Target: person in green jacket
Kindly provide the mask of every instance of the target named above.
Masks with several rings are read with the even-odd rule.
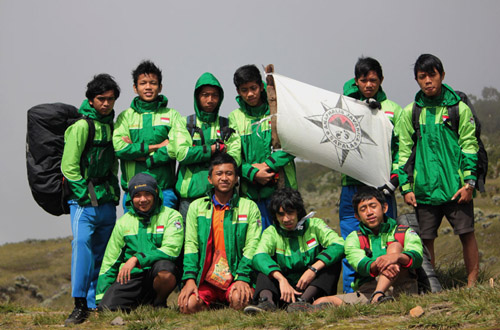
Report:
[[[115,100],[120,96],[120,88],[109,74],[98,74],[87,84],[86,99],[81,106],[78,113],[91,119],[91,124],[84,119],[79,120],[67,128],[64,137],[65,142],[61,164],[61,170],[71,191],[68,202],[70,208],[71,226],[73,237],[72,243],[71,276],[72,295],[75,301],[75,308],[65,322],[66,325],[83,323],[88,316],[88,308],[96,308],[95,299],[95,292],[99,271],[105,248],[116,220],[116,206],[119,202],[120,194],[117,175],[118,165],[111,142]],[[89,133],[89,124],[94,125],[95,134],[89,150],[85,150]]]
[[[184,274],[182,278],[184,285],[178,297],[178,305],[182,313],[195,313],[206,309],[215,302],[228,303],[230,307],[241,311],[249,302],[253,293],[253,280],[251,262],[261,233],[260,214],[257,206],[253,201],[239,196],[234,188],[238,180],[236,162],[228,153],[219,153],[214,156],[210,164],[208,180],[215,187],[206,197],[200,198],[191,203],[188,212],[186,222],[186,233],[184,251]]]
[[[336,305],[362,303],[378,303],[393,299],[392,295],[396,296],[402,293],[411,294],[419,293],[416,279],[410,275],[409,269],[415,269],[421,266],[423,258],[423,249],[421,241],[416,232],[407,226],[404,235],[403,245],[395,238],[396,231],[400,227],[395,220],[385,215],[388,207],[384,194],[375,188],[366,186],[360,188],[353,198],[352,202],[357,218],[360,222],[359,226],[360,230],[349,234],[345,241],[344,248],[347,259],[356,271],[356,279],[352,286],[356,292],[320,298],[314,302],[314,306],[326,303]],[[365,237],[368,243],[368,247],[362,248],[361,243],[361,236]]]
[[[250,313],[275,310],[278,305],[283,306],[288,304],[287,311],[300,311],[309,306],[316,299],[323,296],[335,294],[337,290],[337,283],[339,278],[341,261],[344,255],[344,240],[321,219],[313,217],[314,213],[306,214],[302,197],[298,191],[290,188],[277,189],[271,198],[269,207],[270,213],[274,215],[274,224],[264,230],[252,262],[254,269],[259,272],[257,279],[254,300],[257,304],[247,306],[243,311]]]
[[[194,93],[194,107],[195,113],[184,120],[183,128],[176,131],[174,142],[176,143],[176,157],[179,163],[178,177],[175,190],[180,198],[179,211],[185,220],[190,203],[196,199],[204,196],[212,188],[207,179],[210,160],[212,155],[219,152],[226,152],[234,158],[239,167],[241,160],[241,148],[239,135],[229,128],[227,118],[219,116],[219,111],[224,95],[222,87],[216,77],[207,72],[200,76],[196,83]]]
[[[164,205],[168,207],[176,207],[177,199],[174,191],[175,179],[175,148],[170,142],[173,128],[182,124],[181,115],[175,110],[167,107],[168,101],[167,97],[160,94],[162,87],[162,72],[155,64],[149,61],[143,61],[132,73],[134,90],[138,95],[132,102],[130,108],[120,113],[117,119],[113,136],[113,143],[116,154],[121,162],[121,186],[126,193],[123,200],[125,205],[128,181],[136,174],[142,172],[150,174],[156,179],[163,194]],[[125,213],[128,210],[124,205]]]
[[[242,195],[251,199],[256,202],[262,215],[262,224],[263,230],[272,224],[272,218],[267,209],[271,195],[276,189],[279,175],[284,175],[285,186],[297,189],[296,171],[294,161],[295,157],[281,150],[273,150],[271,144],[271,126],[269,105],[260,72],[255,65],[245,65],[236,70],[233,79],[238,94],[236,100],[240,107],[229,114],[229,126],[234,129],[241,138],[241,157],[242,161],[241,170],[241,187],[240,191]]]
[[[175,287],[180,275],[175,263],[181,252],[184,236],[184,230],[180,213],[163,205],[162,196],[156,181],[150,174],[138,173],[129,182],[129,194],[126,202],[129,212],[124,215],[117,221],[106,249],[98,281],[96,300],[99,304],[99,310],[130,310],[142,304],[149,304],[160,307],[166,307],[166,299]]]
[[[363,101],[366,101],[371,108],[378,109],[384,113],[394,126],[391,144],[392,162],[392,167],[390,183],[379,188],[386,194],[386,200],[389,206],[387,215],[393,218],[397,217],[396,203],[394,191],[398,185],[398,136],[396,128],[402,110],[400,106],[387,98],[386,94],[382,88],[383,76],[382,68],[380,64],[377,60],[370,57],[360,57],[356,63],[354,73],[356,77],[344,83],[344,95]],[[342,174],[342,186],[339,209],[339,214],[341,234],[344,239],[353,231],[359,230],[358,221],[355,216],[355,212],[352,206],[352,197],[357,191],[359,187],[364,186],[364,184],[349,176]],[[354,280],[354,269],[350,266],[345,258],[343,261],[343,289],[345,293],[353,292],[351,285]]]
[[[421,89],[415,96],[415,101],[404,108],[399,124],[400,144],[399,166],[401,191],[407,204],[415,207],[423,243],[430,252],[432,265],[435,266],[434,241],[443,216],[447,218],[454,230],[455,235],[459,235],[463,248],[463,254],[468,277],[468,286],[473,286],[477,281],[479,269],[479,256],[477,243],[474,232],[474,222],[473,193],[476,181],[476,174],[478,143],[475,133],[476,128],[473,115],[470,109],[450,87],[443,83],[445,72],[441,61],[436,56],[429,54],[421,54],[414,65],[414,76]],[[458,134],[451,127],[448,108],[458,104],[459,117]],[[413,121],[414,102],[422,109],[418,119],[420,135],[416,133]]]

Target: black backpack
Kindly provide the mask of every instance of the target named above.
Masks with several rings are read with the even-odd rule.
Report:
[[[481,192],[485,192],[485,182],[488,169],[488,157],[483,143],[480,137],[481,131],[481,125],[473,106],[466,94],[460,91],[455,91],[455,92],[467,106],[471,109],[476,127],[475,135],[477,139],[479,148],[477,155],[478,159],[476,172],[477,178],[477,183],[476,188]],[[414,140],[414,144],[411,155],[404,169],[412,182],[413,180],[413,176],[416,147],[416,143],[421,137],[419,118],[422,110],[423,109],[414,102],[412,110],[412,123],[415,131]],[[448,107],[449,121],[445,125],[454,131],[459,136],[459,104]]]
[[[28,180],[32,194],[35,200],[46,212],[58,216],[64,214],[70,214],[66,199],[70,192],[60,169],[64,145],[64,133],[68,127],[80,119],[85,119],[89,126],[89,133],[82,157],[86,154],[92,145],[95,134],[95,127],[92,119],[81,115],[75,106],[59,103],[37,105],[28,110],[27,121],[26,150],[26,160]]]

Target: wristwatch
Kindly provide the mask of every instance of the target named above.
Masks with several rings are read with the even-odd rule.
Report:
[[[312,271],[316,274],[318,273],[318,270],[314,267],[312,266],[308,266],[308,269]]]
[[[465,181],[465,189],[468,190],[474,190],[476,185],[476,181],[471,179]]]

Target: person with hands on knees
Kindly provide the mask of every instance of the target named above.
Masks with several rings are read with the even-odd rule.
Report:
[[[244,311],[250,313],[274,310],[278,307],[288,306],[286,310],[290,312],[311,309],[311,303],[320,296],[336,294],[341,262],[344,255],[343,239],[322,220],[314,217],[314,213],[306,214],[303,201],[299,192],[290,188],[283,188],[278,190],[272,195],[269,206],[269,211],[274,217],[274,223],[264,231],[253,259],[253,266],[258,272],[254,304],[246,307]]]
[[[184,285],[178,297],[178,303],[181,313],[189,314],[205,310],[217,303],[228,304],[232,308],[239,310],[243,309],[251,300],[253,293],[252,286],[254,282],[251,266],[251,261],[261,234],[261,222],[259,209],[253,201],[239,196],[235,188],[238,180],[236,161],[228,153],[216,153],[211,161],[208,172],[208,180],[214,188],[207,195],[192,202],[189,207],[186,219],[186,235],[184,249],[184,273],[182,278]]]
[[[170,208],[163,206],[161,192],[155,179],[150,175],[143,173],[139,173],[130,180],[128,188],[129,194],[126,203],[129,211],[118,220],[107,246],[98,282],[96,299],[99,303],[98,310],[123,310],[128,311],[142,304],[148,304],[158,307],[166,307],[166,299],[175,287],[181,274],[176,266],[176,262],[182,248],[184,236],[183,222],[180,213]]]
[[[363,303],[378,303],[393,299],[401,293],[414,294],[418,293],[418,284],[412,270],[421,266],[423,249],[421,241],[416,232],[407,226],[397,225],[395,220],[386,216],[388,206],[384,194],[375,188],[366,186],[360,188],[354,196],[352,201],[356,217],[360,222],[359,231],[350,233],[345,241],[345,253],[348,261],[356,271],[355,281],[352,286],[355,292],[345,294],[320,298],[314,302],[314,305],[329,304],[337,305]]]

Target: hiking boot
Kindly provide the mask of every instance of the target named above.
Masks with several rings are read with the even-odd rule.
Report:
[[[311,304],[307,302],[302,300],[298,300],[298,301],[291,303],[288,305],[286,310],[288,313],[301,312],[307,312],[314,311],[316,308]]]
[[[65,321],[65,326],[83,323],[88,317],[88,309],[80,307],[75,307],[71,314],[70,315]]]
[[[244,308],[244,313],[249,314],[254,314],[266,311],[275,311],[277,308],[275,304],[267,300],[267,298],[263,298],[265,299],[259,299],[259,303],[256,305],[249,305]]]
[[[75,305],[74,309],[70,315],[65,321],[65,326],[84,323],[83,322],[88,318],[89,314],[89,310],[87,306],[87,303],[86,298],[82,298],[76,297],[75,300]]]

